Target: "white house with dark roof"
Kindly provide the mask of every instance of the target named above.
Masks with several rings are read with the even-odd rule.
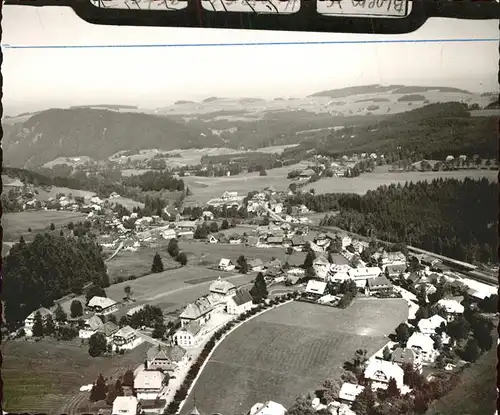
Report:
[[[42,324],[46,322],[49,316],[53,317],[53,314],[49,309],[42,307],[34,311],[25,319],[24,324],[24,328],[25,334],[28,338],[32,336],[32,331],[35,320],[35,315],[39,312],[41,316],[42,320]]]
[[[227,306],[227,313],[233,315],[239,315],[245,312],[250,310],[253,306],[253,298],[247,290],[239,290],[231,297],[229,299],[226,304]]]
[[[146,356],[145,369],[148,370],[158,370],[171,372],[175,371],[178,367],[180,365],[187,362],[188,357],[185,349],[177,345],[166,346],[160,345],[153,345],[147,352]]]
[[[104,315],[109,314],[115,312],[120,308],[117,302],[111,299],[106,297],[94,296],[89,301],[87,304],[87,307],[96,313]]]
[[[142,371],[139,371],[135,377],[134,382],[134,388],[138,400],[156,400],[159,396],[165,386],[164,379],[165,381],[165,375],[161,372],[157,370],[146,370]]]
[[[446,325],[448,321],[444,318],[436,314],[429,318],[425,319],[421,319],[418,323],[418,327],[421,333],[428,335],[432,335],[436,333],[436,329],[440,327],[442,324]]]
[[[184,348],[188,348],[193,347],[198,345],[200,339],[201,329],[201,325],[196,322],[191,322],[191,323],[183,325],[174,335],[173,337],[176,344]]]
[[[224,280],[220,277],[218,277],[218,279],[211,284],[209,289],[210,293],[229,298],[230,297],[235,294],[236,290],[236,287],[230,282],[226,280]]]
[[[414,332],[410,337],[407,342],[407,347],[415,351],[421,358],[422,364],[426,364],[433,363],[437,357],[438,353],[434,348],[434,340],[428,335],[418,332]]]
[[[390,379],[394,377],[397,387],[401,390],[404,385],[404,372],[402,368],[393,362],[378,359],[374,359],[369,361],[365,370],[364,375],[367,380],[371,382],[371,386],[373,390],[383,389],[383,390],[387,389]]]
[[[84,325],[79,331],[79,338],[82,339],[87,339],[97,332],[98,329],[104,324],[102,320],[97,316],[94,315],[84,321]]]
[[[144,342],[144,339],[140,336],[138,334],[136,330],[129,326],[125,326],[120,329],[115,333],[113,334],[112,339],[113,344],[115,345],[117,349],[131,350],[135,348]]]
[[[136,415],[140,413],[140,407],[139,400],[134,396],[119,396],[114,399],[111,415]]]

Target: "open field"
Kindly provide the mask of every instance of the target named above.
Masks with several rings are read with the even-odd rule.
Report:
[[[325,178],[311,184],[304,186],[303,190],[307,190],[314,188],[316,194],[329,193],[351,193],[364,194],[370,190],[374,190],[381,186],[401,183],[423,181],[431,181],[438,178],[453,178],[459,180],[464,180],[465,178],[478,179],[487,178],[491,181],[498,181],[498,171],[490,170],[465,170],[453,171],[431,172],[406,172],[402,173],[388,172],[386,166],[382,166],[370,173],[366,173],[354,178]]]
[[[267,176],[259,176],[259,172],[246,173],[230,177],[202,177],[192,176],[184,177],[183,180],[193,192],[192,196],[186,198],[186,202],[195,201],[202,203],[206,202],[210,199],[220,197],[224,191],[236,191],[245,196],[249,191],[259,190],[272,185],[278,190],[286,190],[291,182],[287,177],[288,173],[293,170],[300,169],[305,169],[309,164],[304,162],[290,166],[267,170]]]
[[[2,216],[2,224],[4,232],[3,237],[5,241],[18,241],[21,235],[27,240],[30,240],[30,232],[28,232],[28,227],[32,230],[31,234],[34,235],[37,233],[48,230],[50,223],[54,223],[56,229],[60,229],[61,227],[66,225],[71,221],[76,222],[84,220],[87,215],[82,213],[63,211],[24,211],[26,212],[7,213]]]
[[[435,402],[426,413],[426,415],[455,415],[459,414],[476,415],[494,414],[496,408],[497,390],[496,392],[497,376],[496,366],[498,360],[495,346],[491,350],[486,353],[475,363],[463,371],[462,377],[458,385],[447,395]]]
[[[267,312],[244,324],[229,335],[215,351],[201,375],[182,412],[187,415],[193,405],[193,396],[196,396],[196,404],[200,411],[206,413],[245,413],[257,402],[272,400],[282,403],[286,407],[291,406],[296,397],[313,390],[325,380],[339,376],[344,362],[352,358],[356,349],[366,348],[369,356],[380,349],[387,341],[386,335],[393,331],[396,326],[407,318],[408,308],[404,300],[357,299],[349,308],[344,310],[299,302],[294,302]]]
[[[3,409],[9,412],[26,412],[56,414],[63,413],[59,410],[73,396],[77,393],[81,385],[92,383],[101,372],[104,376],[116,379],[117,375],[122,374],[129,369],[133,370],[143,361],[145,353],[149,345],[144,344],[122,356],[116,356],[112,358],[92,358],[88,353],[87,346],[80,347],[79,339],[74,342],[60,342],[50,339],[44,339],[39,342],[23,341],[9,341],[2,344],[2,379],[4,383],[3,397],[4,401]]]
[[[222,244],[212,244],[200,242],[192,242],[184,241],[180,243],[181,249],[187,253],[190,261],[194,265],[197,263],[194,261],[203,261],[204,266],[218,265],[221,258],[226,258],[230,259],[235,263],[238,257],[243,254],[248,260],[253,259],[261,259],[263,262],[270,261],[274,258],[280,259],[283,263],[288,260],[291,265],[302,265],[305,258],[305,253],[300,252],[296,252],[291,255],[286,254],[285,248],[259,248],[242,245]]]

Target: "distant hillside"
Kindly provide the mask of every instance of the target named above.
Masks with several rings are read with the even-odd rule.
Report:
[[[95,159],[104,159],[121,150],[131,150],[151,148],[161,148],[165,150],[220,146],[224,144],[221,138],[212,134],[208,129],[160,116],[140,113],[123,113],[107,110],[83,108],[52,109],[41,112],[20,123],[9,126],[4,130],[3,147],[5,157],[11,166],[25,166],[30,167],[39,166],[58,157],[67,157],[85,155]]]
[[[284,151],[291,153],[303,150],[304,148],[315,149],[320,153],[329,154],[341,154],[345,152],[376,152],[380,154],[401,153],[419,155],[423,158],[434,159],[443,159],[450,154],[480,155],[481,157],[492,158],[496,157],[498,149],[498,143],[496,133],[498,126],[498,117],[494,116],[486,117],[471,117],[465,104],[457,103],[447,103],[443,104],[432,104],[410,111],[388,116],[375,122],[366,122],[355,125],[347,125],[345,129],[337,131],[329,131],[303,142],[300,146]]]
[[[430,87],[414,86],[394,85],[384,86],[376,84],[363,86],[349,87],[338,89],[322,91],[308,96],[311,97],[319,97],[342,98],[355,95],[385,93],[389,92],[393,94],[407,94],[427,92],[431,91],[460,93],[469,95],[472,94],[468,91],[456,88],[444,87]]]
[[[138,107],[137,106],[129,105],[125,105],[105,104],[99,104],[97,105],[89,105],[71,106],[70,109],[85,108],[92,108],[109,109],[113,110],[128,109],[138,109]]]

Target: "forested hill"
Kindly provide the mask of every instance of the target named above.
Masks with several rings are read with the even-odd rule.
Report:
[[[291,204],[305,204],[309,209],[319,212],[341,210],[338,215],[327,218],[326,223],[365,236],[374,236],[380,239],[396,243],[401,242],[459,260],[470,262],[494,263],[498,261],[497,250],[498,183],[491,183],[487,179],[475,180],[436,179],[431,182],[421,182],[398,185],[383,186],[362,196],[354,194],[333,194],[313,195],[304,193],[291,198]]]
[[[73,108],[71,109],[52,109],[40,112],[32,116],[26,121],[7,126],[2,144],[9,164],[18,167],[27,167],[40,166],[61,156],[88,156],[94,159],[102,160],[124,149],[131,150],[161,148],[165,150],[202,147],[223,146],[224,142],[220,137],[213,135],[209,129],[161,116],[143,113],[110,111],[105,109]]]
[[[304,142],[300,146],[285,151],[291,153],[305,148],[316,149],[319,153],[327,155],[339,155],[356,152],[375,152],[379,154],[398,154],[403,157],[412,155],[415,160],[424,158],[441,160],[452,154],[478,155],[484,158],[493,158],[497,156],[498,148],[497,132],[498,126],[498,117],[494,116],[486,117],[471,117],[467,105],[456,102],[430,104],[414,110],[389,116],[381,120],[353,125],[347,125],[344,129],[321,134]]]
[[[14,327],[22,321],[33,311],[42,306],[50,307],[54,301],[70,293],[81,294],[84,286],[88,283],[93,283],[98,286],[105,287],[109,286],[109,279],[102,255],[102,249],[91,236],[85,236],[74,238],[59,237],[48,234],[38,234],[32,243],[20,242],[12,247],[3,264],[3,296],[5,303],[6,320],[9,325]]]

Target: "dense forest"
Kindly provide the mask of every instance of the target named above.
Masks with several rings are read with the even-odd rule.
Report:
[[[90,283],[102,287],[110,286],[107,271],[102,255],[102,249],[90,235],[76,238],[68,238],[56,236],[49,234],[37,234],[32,243],[27,243],[22,240],[13,246],[4,261],[3,268],[4,277],[3,296],[5,303],[6,319],[9,326],[15,327],[33,311],[42,306],[47,307],[52,306],[54,301],[70,293],[81,294],[85,286]]]
[[[338,215],[325,218],[324,223],[366,236],[374,237],[391,242],[401,242],[459,260],[470,262],[497,262],[497,223],[498,183],[491,183],[486,179],[476,180],[436,179],[431,182],[422,182],[383,186],[362,196],[355,194],[331,194],[313,195],[309,193],[298,194],[290,198],[291,205],[304,204],[310,209],[318,212],[339,211]]]
[[[430,104],[414,110],[388,116],[384,119],[378,119],[370,123],[364,122],[353,124],[346,124],[345,128],[337,131],[321,132],[301,144],[297,147],[285,150],[284,155],[291,155],[301,149],[315,150],[320,154],[335,156],[357,152],[374,152],[385,155],[392,154],[394,159],[412,157],[418,159],[443,160],[451,154],[456,156],[462,154],[469,156],[476,155],[482,158],[496,158],[498,150],[498,142],[496,135],[498,121],[496,116],[484,117],[471,117],[468,105],[456,102]]]
[[[174,178],[171,173],[167,172],[149,171],[139,175],[135,175],[123,178],[123,185],[130,187],[138,187],[144,191],[158,191],[163,190],[184,191],[184,183],[182,180]]]

